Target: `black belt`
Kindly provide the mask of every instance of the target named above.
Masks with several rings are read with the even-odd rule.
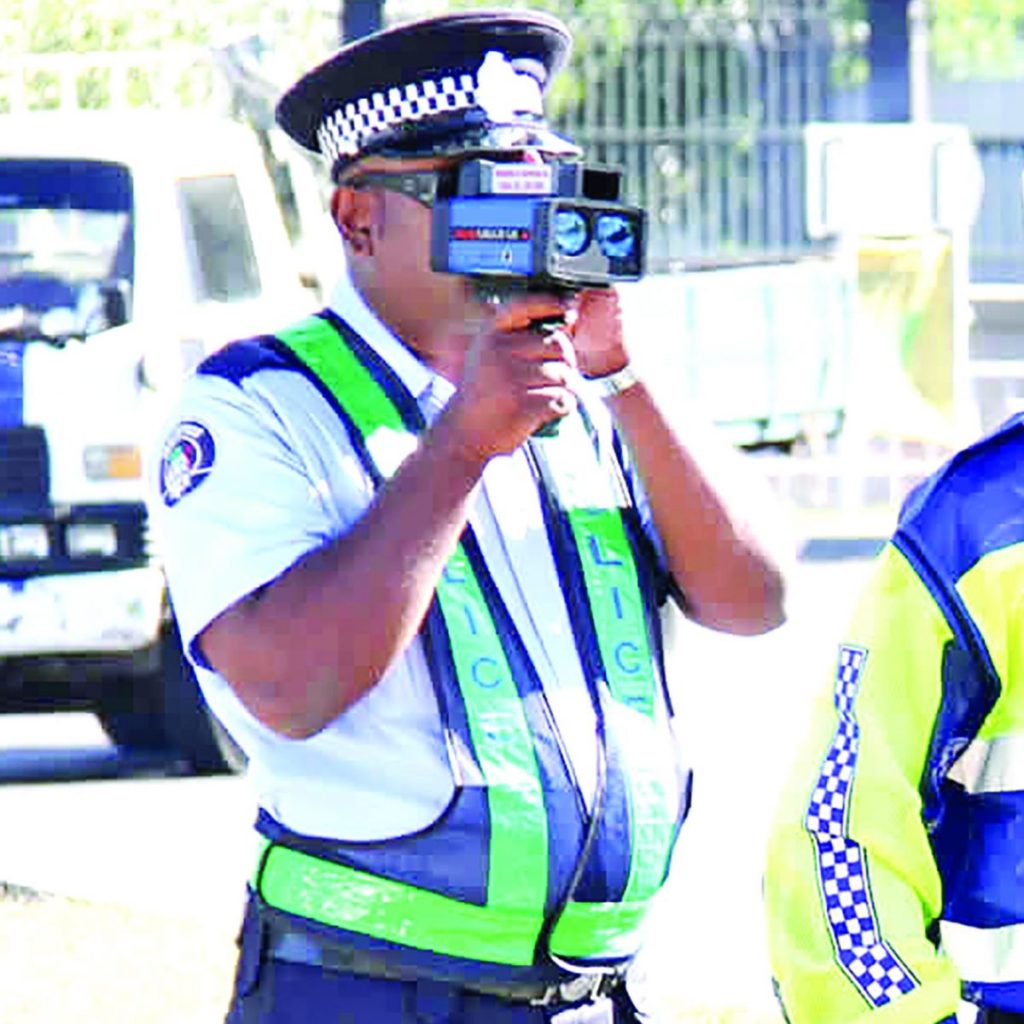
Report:
[[[1024,1013],[1004,1011],[996,1009],[982,1009],[977,1020],[976,1024],[1024,1024]]]
[[[554,981],[513,981],[478,978],[443,976],[420,967],[399,965],[366,951],[353,948],[272,918],[265,918],[264,949],[269,958],[369,977],[400,981],[435,980],[470,992],[513,1002],[542,1006],[556,1006],[596,1000],[610,994],[623,982],[624,970],[604,970],[579,974],[567,974]]]

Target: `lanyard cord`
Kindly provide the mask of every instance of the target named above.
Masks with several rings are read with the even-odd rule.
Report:
[[[594,799],[580,853],[563,897],[546,916],[538,938],[538,945],[555,964],[578,973],[580,966],[565,961],[552,952],[549,945],[552,932],[566,906],[572,901],[589,863],[599,832],[607,797],[608,757],[606,723],[595,670],[594,656],[596,647],[591,616],[585,600],[574,587],[566,596],[570,609],[570,617],[579,646],[579,633],[583,631],[587,642],[583,645],[584,670],[588,691],[596,718],[597,756]],[[538,451],[538,442],[529,440],[524,448],[537,484],[551,543],[557,562],[564,561],[564,552],[576,549],[566,534],[553,487],[549,483],[550,470],[542,451]]]

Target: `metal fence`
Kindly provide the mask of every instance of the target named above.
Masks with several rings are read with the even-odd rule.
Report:
[[[972,235],[971,260],[971,281],[983,283],[1024,283],[1024,205],[1022,201],[1022,176],[1024,172],[1024,133],[988,135],[977,133],[973,136],[981,162],[985,183],[984,193]]]
[[[846,0],[665,0],[661,5],[644,2],[619,6],[619,20],[605,24],[573,24],[577,57],[557,88],[555,118],[561,128],[585,146],[590,159],[624,168],[627,197],[648,210],[650,218],[650,263],[653,270],[789,260],[817,251],[806,232],[803,128],[814,120],[865,120],[868,24],[848,12],[857,5]],[[1024,281],[1024,208],[1020,183],[1024,165],[1024,129],[1016,113],[1024,106],[1024,62],[1019,70],[1003,67],[1001,82],[981,82],[932,68],[930,118],[967,124],[977,145],[985,175],[985,193],[972,237],[971,278],[977,281]],[[153,59],[154,54],[6,55],[0,58],[0,111],[39,106],[184,105],[226,101],[208,52],[184,46]],[[387,0],[389,21],[445,10],[446,0]],[[306,0],[324,39],[337,28],[333,5]]]
[[[803,127],[816,120],[860,121],[870,118],[867,90],[869,25],[838,0],[748,0],[731,4],[694,0],[666,4],[653,14],[648,3],[632,7],[636,21],[613,30],[577,25],[584,47],[576,63],[573,92],[557,116],[562,127],[587,147],[592,157],[625,167],[629,196],[650,211],[652,230],[650,252],[653,269],[792,259],[815,251],[806,234]],[[1024,282],[1024,127],[1018,115],[1024,104],[1024,45],[1020,45],[1015,59],[1005,59],[997,71],[978,64],[952,71],[935,52],[928,80],[927,112],[932,121],[966,124],[977,149],[986,184],[971,239],[971,279],[980,282]],[[946,39],[958,32],[947,13]]]
[[[583,43],[557,116],[560,127],[585,147],[591,159],[624,167],[627,195],[649,211],[651,230],[649,252],[652,269],[784,260],[806,255],[813,249],[805,228],[803,128],[808,121],[829,119],[833,95],[859,61],[864,40],[830,0],[763,1],[743,4],[667,4],[653,14],[649,5],[637,5],[637,24],[621,26],[617,33],[582,24],[576,35]]]
[[[979,283],[1024,283],[1024,197],[1021,192],[1024,172],[1024,124],[1018,115],[1024,104],[1024,68],[1023,64],[1018,76],[985,80],[947,81],[937,72],[932,84],[931,114],[934,120],[962,123],[968,126],[979,157],[984,178],[984,190],[972,233],[971,246],[971,279]]]

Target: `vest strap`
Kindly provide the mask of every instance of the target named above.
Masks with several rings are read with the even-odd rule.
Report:
[[[532,965],[540,921],[534,907],[521,912],[505,907],[475,905],[378,876],[279,845],[269,844],[254,882],[255,891],[273,908],[310,920],[368,936],[458,958],[518,966]]]
[[[532,735],[498,630],[473,563],[461,542],[448,562],[437,587],[437,600],[450,641],[454,670],[474,750],[487,785],[490,841],[486,904],[473,904],[267,841],[253,886],[269,906],[325,925],[438,954],[496,964],[527,967],[535,963],[538,940],[544,931],[549,872],[547,811]],[[552,930],[550,948],[562,956],[581,961],[626,958],[637,952],[639,926],[662,879],[671,845],[675,815],[649,755],[657,748],[653,675],[635,564],[614,497],[582,485],[577,465],[567,504],[590,599],[616,716],[629,719],[649,741],[633,767],[641,773],[630,787],[632,860],[624,900],[614,903],[568,902]],[[322,317],[314,317],[280,334],[279,339],[329,392],[357,437],[366,468],[378,483],[391,476],[415,443],[420,425],[404,421],[391,389],[402,389],[400,381],[383,381],[361,361],[357,344]],[[561,439],[550,440],[571,464],[581,448]]]

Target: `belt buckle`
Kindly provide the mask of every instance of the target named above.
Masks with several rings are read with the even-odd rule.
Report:
[[[596,972],[592,974],[580,974],[571,979],[548,986],[541,995],[530,1000],[530,1005],[548,1006],[556,1002],[571,1003],[594,1000],[602,994],[603,986],[611,977],[603,972]]]

